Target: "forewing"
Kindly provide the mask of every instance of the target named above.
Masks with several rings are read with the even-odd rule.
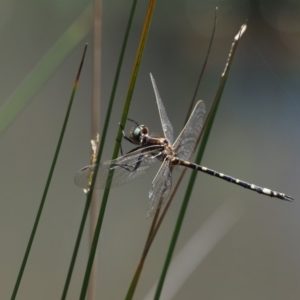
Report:
[[[173,131],[173,127],[169,120],[165,109],[160,96],[154,79],[151,73],[150,74],[150,75],[152,83],[156,98],[158,108],[164,134],[165,137],[172,145],[174,140]]]
[[[172,181],[170,168],[169,167],[169,163],[165,160],[161,166],[152,183],[152,187],[150,191],[149,192],[149,197],[150,199],[147,214],[147,218],[151,217],[156,211],[160,204],[160,206],[164,204],[164,203],[168,198],[169,194],[171,190]]]
[[[195,149],[195,144],[200,133],[204,122],[205,106],[204,102],[201,100],[196,103],[196,104],[185,126],[176,140],[173,146],[176,156],[180,159],[185,160],[189,160],[191,156]]]
[[[127,154],[115,160],[109,161],[104,162],[99,165],[98,171],[96,179],[95,188],[105,188],[107,180],[110,170],[114,170],[113,177],[108,180],[111,182],[111,187],[116,187],[131,181],[135,179],[145,173],[153,163],[157,161],[157,149],[153,151],[153,147],[146,147],[138,150]],[[77,173],[74,179],[75,184],[80,187],[86,189],[89,187],[89,183],[92,177],[92,173],[95,169],[96,165],[91,165],[83,168]]]

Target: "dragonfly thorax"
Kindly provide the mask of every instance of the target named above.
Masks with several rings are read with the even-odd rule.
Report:
[[[139,125],[137,126],[132,128],[130,132],[130,138],[134,144],[141,145],[143,142],[145,136],[148,136],[149,130],[145,125]]]
[[[153,149],[157,150],[157,155],[156,153],[155,157],[163,162],[166,158],[169,162],[171,159],[171,157],[175,157],[175,153],[173,147],[165,137],[153,137],[147,135],[143,137],[143,147],[152,146],[152,150]]]

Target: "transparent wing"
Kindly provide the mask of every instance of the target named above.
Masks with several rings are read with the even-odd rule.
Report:
[[[173,146],[175,152],[177,157],[183,160],[189,160],[193,152],[194,152],[195,144],[202,128],[204,120],[205,106],[204,102],[201,100],[196,103],[196,104],[185,126],[176,140]]]
[[[98,170],[95,187],[100,189],[105,188],[106,183],[110,170],[114,170],[113,177],[108,180],[111,182],[111,187],[116,187],[131,181],[144,174],[154,162],[158,161],[156,158],[159,152],[156,147],[150,146],[127,154],[114,160],[101,163]],[[89,183],[92,177],[92,173],[97,165],[91,165],[83,168],[75,175],[74,181],[76,185],[80,187],[85,189],[89,187]]]
[[[171,143],[169,144],[173,144],[174,139],[173,132],[173,127],[169,120],[164,107],[160,96],[154,79],[151,73],[150,72],[150,76],[155,94],[159,112],[163,130],[165,138]]]
[[[152,187],[150,191],[149,192],[149,197],[150,199],[147,214],[147,218],[152,217],[152,216],[156,211],[160,205],[158,204],[163,205],[164,203],[168,198],[171,189],[172,181],[171,172],[169,167],[169,163],[165,160],[161,166],[152,183]]]

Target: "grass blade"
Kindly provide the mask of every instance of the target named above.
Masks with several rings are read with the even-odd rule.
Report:
[[[168,209],[181,182],[186,171],[186,168],[184,168],[178,180],[177,181],[175,186],[161,214],[160,213],[160,208],[158,208],[154,216],[143,251],[143,252],[130,285],[126,296],[125,300],[130,300],[132,299],[142,271],[144,263],[146,259],[148,252],[164,218]],[[198,90],[207,64],[213,41],[216,27],[217,19],[217,9],[216,7],[215,14],[213,30],[205,60],[200,73],[196,86],[188,112],[184,123],[186,123],[193,108],[193,105],[196,99]]]
[[[124,126],[126,121],[136,80],[147,38],[155,5],[156,1],[155,0],[151,0],[148,9],[141,36],[140,42],[138,48],[133,70],[124,107],[123,112],[121,119],[121,125]],[[109,193],[109,185],[107,185],[103,196],[96,228],[95,231],[91,249],[87,265],[83,283],[80,296],[80,299],[84,300],[86,293],[88,285],[90,274],[92,267],[95,254],[100,233],[103,221],[104,216]],[[89,194],[88,196],[92,195],[95,183],[98,168],[96,166],[93,176]],[[116,158],[118,154],[120,146],[119,142],[116,142],[113,153],[112,159]],[[119,128],[117,138],[117,140],[120,140],[122,136],[121,128]],[[97,165],[99,165],[100,159],[99,154],[97,157]],[[111,172],[110,177],[113,173]]]
[[[107,132],[114,100],[121,69],[126,48],[129,34],[131,27],[134,14],[136,6],[137,0],[133,0],[131,11],[130,13],[126,30],[120,54],[115,76],[111,94],[107,112],[102,133],[96,161],[100,162],[105,142]],[[67,294],[70,282],[72,275],[78,252],[85,224],[89,209],[92,199],[92,193],[90,192],[87,196],[85,207],[83,213],[81,220],[79,229],[69,268],[64,287],[61,299],[62,300],[66,299]]]
[[[77,89],[78,83],[84,60],[87,48],[87,44],[86,43],[84,51],[80,65],[74,84],[66,114],[60,135],[54,156],[49,173],[44,190],[40,204],[33,227],[28,243],[22,263],[13,292],[11,299],[15,299],[24,271],[30,251],[39,222],[42,212],[45,201],[51,181],[54,170],[57,160],[60,149],[64,135],[68,120],[72,106],[75,94]]]
[[[214,101],[213,105],[208,116],[208,120],[206,125],[206,129],[204,126],[204,133],[203,138],[196,157],[196,163],[199,164],[202,158],[210,133],[217,110],[227,78],[232,60],[240,38],[246,29],[246,25],[243,25],[238,33],[235,38],[231,48],[225,68],[224,72],[222,74],[220,82]],[[178,217],[173,234],[163,268],[158,284],[154,298],[154,300],[159,300],[165,279],[177,241],[186,211],[192,191],[194,184],[196,179],[197,171],[193,171],[190,178],[184,198]]]

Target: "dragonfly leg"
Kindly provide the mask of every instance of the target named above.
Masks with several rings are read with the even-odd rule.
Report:
[[[124,155],[122,147],[122,144],[120,140],[116,139],[116,141],[120,144],[120,148],[121,156],[125,156]],[[142,146],[138,147],[137,147],[133,149],[126,153],[127,154],[128,154],[137,150],[138,150],[142,148]]]
[[[120,145],[120,150],[121,156],[123,156],[123,152],[121,140],[115,139]]]
[[[124,138],[131,143],[134,143],[135,144],[132,139],[129,138],[124,131],[124,130],[123,126],[119,123],[119,125],[122,130],[122,134],[123,138]],[[122,146],[122,141],[117,139],[116,140],[120,145],[120,150],[122,157],[124,154]],[[137,147],[126,153],[127,154],[135,151],[143,147],[140,147],[142,146],[138,147]]]
[[[121,124],[120,122],[119,125],[122,131],[122,134],[123,138],[130,142],[130,143],[135,144],[136,144],[131,138],[127,136],[124,130],[124,128]],[[120,143],[121,145],[121,142]]]
[[[142,152],[138,157],[135,163],[135,165],[121,164],[116,164],[116,165],[125,169],[130,172],[133,172],[137,170],[140,166],[144,158],[147,154],[146,149],[144,153]],[[156,158],[158,158],[161,154],[162,156],[162,152],[160,152],[151,156],[153,159]],[[127,153],[126,154],[126,155],[139,149],[143,148],[142,146],[140,147],[136,147],[138,148],[133,149]]]
[[[115,164],[115,166],[118,166],[125,169],[126,170],[130,172],[133,172],[137,170],[141,163],[143,159],[142,159],[144,155],[141,154],[138,158],[135,165],[133,166],[134,165],[122,164]]]
[[[141,125],[136,121],[132,119],[128,118],[127,119],[127,120],[135,124],[137,127]]]

